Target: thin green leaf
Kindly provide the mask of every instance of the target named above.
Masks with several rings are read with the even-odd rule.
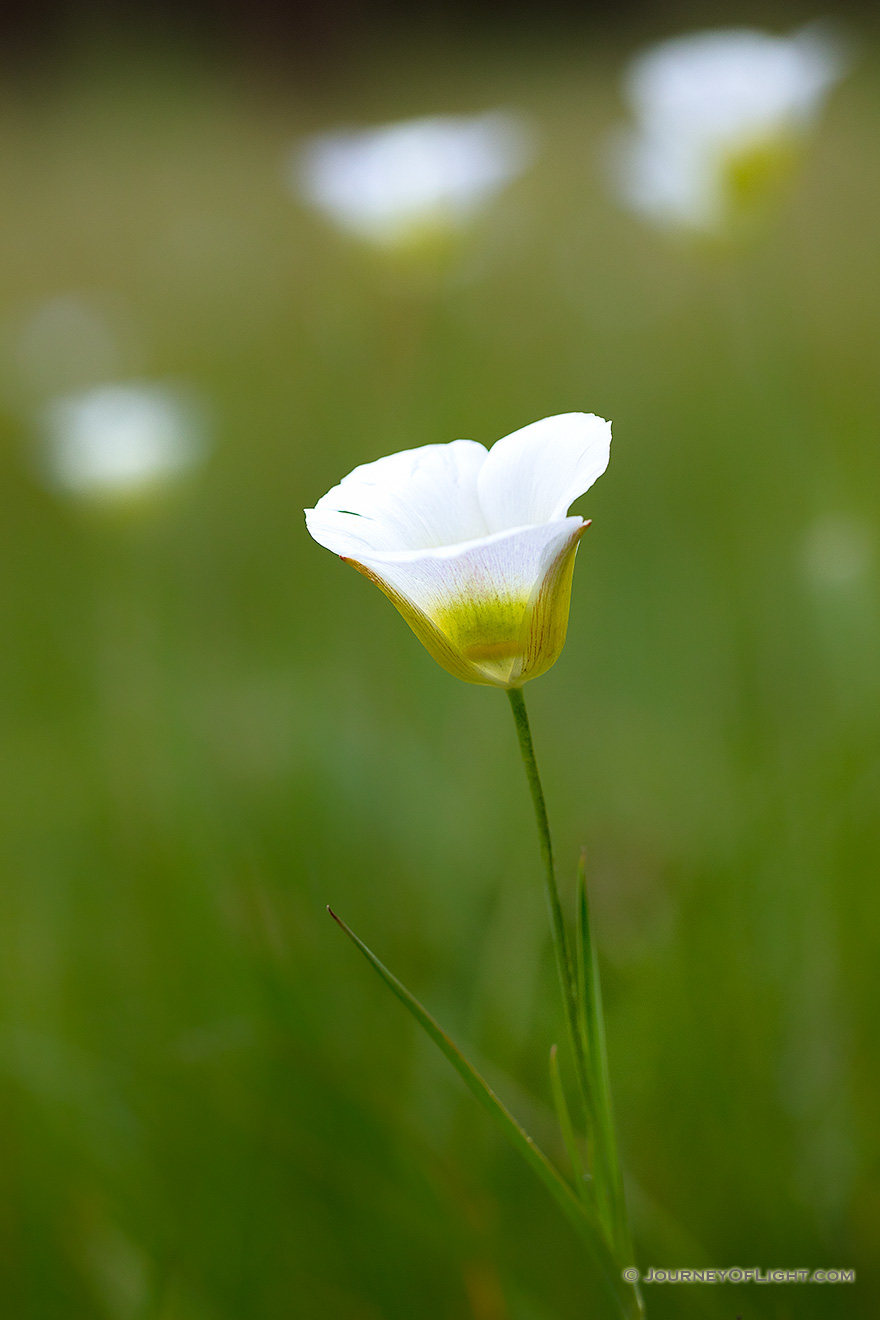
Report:
[[[600,1216],[608,1229],[615,1256],[626,1262],[632,1262],[632,1250],[614,1124],[598,961],[591,927],[586,882],[586,862],[582,853],[578,870],[575,950],[578,984],[579,1022],[594,1109],[595,1134],[594,1147],[594,1172]]]
[[[640,1314],[637,1296],[632,1287],[623,1281],[618,1267],[608,1250],[595,1218],[569,1185],[433,1017],[400,981],[396,978],[348,926],[328,907],[331,916],[362,953],[399,1000],[405,1005],[455,1069],[466,1085],[510,1142],[537,1175],[587,1246],[611,1291],[621,1316],[629,1318]]]
[[[555,1043],[550,1049],[549,1066],[552,1093],[563,1139],[572,1169],[577,1191],[583,1200],[594,1210],[593,1193],[589,1182],[586,1177],[572,1122],[559,1067],[557,1047]]]

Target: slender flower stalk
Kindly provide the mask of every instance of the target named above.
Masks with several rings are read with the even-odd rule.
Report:
[[[582,1073],[574,969],[557,882],[554,856],[545,799],[537,765],[526,706],[522,689],[507,689],[523,762],[535,812],[541,855],[544,868],[544,889],[550,920],[558,976],[564,1005],[572,1052],[577,1067]],[[584,1090],[586,1085],[584,1072]]]
[[[582,856],[578,887],[577,962],[573,958],[559,893],[548,815],[522,689],[507,690],[535,814],[544,873],[544,886],[569,1040],[594,1163],[592,1172],[598,1215],[605,1228],[611,1250],[623,1264],[632,1260],[633,1255],[611,1106],[599,975],[587,904],[584,860]],[[557,1100],[564,1135],[568,1125],[567,1108]],[[559,1085],[555,1058],[550,1067],[556,1093]],[[573,1158],[574,1172],[579,1167]]]

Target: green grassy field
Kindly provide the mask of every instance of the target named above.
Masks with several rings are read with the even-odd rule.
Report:
[[[880,1216],[877,1103],[880,727],[880,371],[880,66],[869,42],[829,107],[786,206],[746,248],[721,252],[674,241],[620,212],[605,193],[599,159],[603,133],[623,115],[617,85],[624,41],[396,48],[322,84],[122,48],[9,81],[3,93],[0,346],[2,685],[0,957],[0,1313],[15,1320],[605,1320],[605,1297],[559,1212],[324,912],[330,902],[471,1052],[524,1123],[558,1159],[546,1051],[562,1035],[533,826],[504,695],[458,683],[433,663],[378,591],[307,538],[300,513],[354,465],[402,448],[466,436],[486,443],[547,413],[584,409],[614,419],[610,471],[576,508],[594,520],[578,557],[568,643],[558,666],[527,691],[568,901],[581,844],[589,848],[618,1121],[641,1266],[855,1267],[856,1286],[648,1287],[649,1318],[873,1319]],[[348,241],[285,194],[282,169],[292,143],[317,127],[502,105],[528,110],[541,128],[542,154],[442,263],[390,263]],[[209,461],[168,496],[122,514],[79,505],[43,488],[33,466],[35,411],[46,394],[109,377],[183,381],[204,397],[215,444]],[[104,317],[110,346],[53,353],[26,345],[36,307],[74,297]]]

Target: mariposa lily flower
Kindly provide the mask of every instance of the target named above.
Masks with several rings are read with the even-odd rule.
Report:
[[[661,43],[634,58],[625,76],[624,91],[636,118],[636,128],[619,134],[613,145],[612,163],[620,196],[627,204],[658,224],[722,234],[748,216],[784,182],[828,93],[845,72],[849,61],[841,37],[816,23],[784,37],[747,29],[718,30],[691,34]]]
[[[327,214],[341,229],[380,247],[406,246],[462,228],[503,186],[523,172],[533,156],[533,134],[522,116],[502,110],[475,116],[432,116],[371,128],[318,134],[297,151],[291,161],[290,181],[295,190]]]
[[[386,594],[436,661],[457,677],[479,684],[515,689],[553,666],[563,647],[567,628],[572,576],[577,546],[589,523],[567,512],[573,501],[588,490],[608,466],[611,423],[591,414],[570,413],[545,418],[498,440],[490,450],[471,440],[429,445],[397,453],[356,468],[305,513],[311,537],[353,565]]]

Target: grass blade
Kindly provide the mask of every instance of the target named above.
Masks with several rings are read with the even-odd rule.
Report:
[[[599,971],[590,918],[586,882],[586,862],[582,853],[578,871],[575,951],[577,972],[579,1017],[594,1112],[594,1173],[600,1217],[607,1228],[615,1255],[624,1262],[631,1263],[633,1257],[613,1115]]]
[[[592,1189],[586,1175],[577,1142],[560,1073],[557,1047],[554,1043],[551,1047],[549,1059],[549,1069],[554,1103],[563,1139],[572,1169],[577,1190],[583,1199],[594,1209]]]
[[[330,915],[366,958],[393,993],[409,1010],[438,1047],[497,1126],[537,1175],[588,1248],[613,1295],[620,1315],[628,1319],[641,1314],[634,1289],[623,1281],[618,1267],[608,1250],[593,1214],[466,1058],[436,1020],[345,923],[328,907]]]

